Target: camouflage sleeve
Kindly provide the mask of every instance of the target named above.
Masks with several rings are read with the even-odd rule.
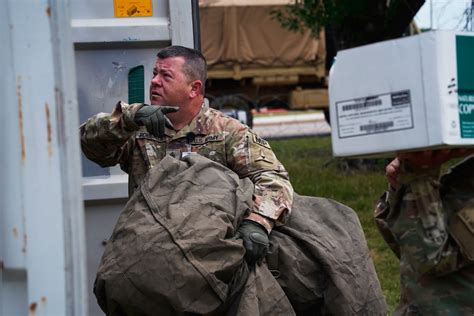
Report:
[[[400,259],[400,248],[391,231],[388,221],[390,213],[390,205],[392,205],[391,201],[395,195],[393,188],[389,187],[389,190],[383,194],[380,198],[375,210],[374,215],[375,222],[378,229],[387,244],[395,254]]]
[[[401,185],[399,189],[389,193],[385,200],[385,205],[379,204],[376,220],[381,231],[385,231],[386,235],[390,234],[394,239],[387,238],[389,245],[398,249],[401,264],[407,263],[420,274],[431,274],[440,275],[447,274],[459,269],[465,263],[460,254],[459,248],[448,233],[447,220],[448,215],[444,207],[440,196],[438,176],[439,170],[414,171],[402,161],[400,181]],[[379,207],[386,209],[385,215],[381,211]]]
[[[126,164],[129,153],[133,145],[133,138],[130,138],[139,127],[133,122],[134,113],[143,105],[139,104],[129,105],[123,102],[119,101],[116,105],[112,113],[99,113],[90,118],[80,126],[81,147],[86,157],[103,167],[112,166],[118,163]]]
[[[283,166],[278,160],[267,141],[260,138],[252,131],[242,124],[230,123],[237,125],[230,129],[231,131],[226,142],[226,153],[230,168],[238,174],[241,178],[247,177],[255,184],[254,195],[254,204],[252,212],[262,216],[269,221],[262,223],[270,232],[274,224],[279,225],[283,225],[287,220],[290,214],[293,201],[293,189],[289,180],[289,176]]]

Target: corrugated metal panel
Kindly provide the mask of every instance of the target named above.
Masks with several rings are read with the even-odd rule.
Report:
[[[0,142],[1,154],[0,172],[1,176],[0,219],[0,260],[1,276],[0,315],[85,315],[87,310],[85,283],[85,246],[79,151],[79,144],[77,136],[78,120],[73,55],[70,35],[68,3],[64,1],[11,1],[3,2],[0,17],[0,34],[3,47],[0,54],[2,60],[1,93],[4,101],[2,117]]]
[[[111,233],[117,216],[126,200],[127,184],[126,176],[117,168],[98,172],[87,169],[82,177],[78,130],[79,122],[99,111],[109,111],[117,99],[127,100],[128,69],[143,64],[146,99],[157,49],[171,43],[192,47],[194,42],[191,1],[151,1],[153,11],[150,17],[116,18],[114,14],[114,1],[78,0],[9,0],[3,2],[0,12],[0,40],[2,44],[0,70],[0,94],[3,98],[0,132],[0,285],[0,316],[29,315],[101,315],[92,293],[92,286],[97,266],[103,251],[103,242]],[[85,202],[81,193],[85,191]]]

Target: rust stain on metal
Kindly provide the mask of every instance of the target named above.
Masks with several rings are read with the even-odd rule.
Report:
[[[36,311],[38,304],[36,302],[32,302],[29,306],[29,313],[30,315],[34,315],[36,312]]]
[[[13,235],[15,238],[18,238],[18,231],[16,227],[15,227],[12,229]]]
[[[51,9],[49,5],[46,9],[46,13],[48,17],[51,17]]]
[[[46,120],[47,124],[47,134],[48,152],[48,156],[51,157],[53,149],[52,148],[52,129],[50,117],[50,112],[49,108],[48,103],[45,103]]]
[[[22,102],[21,83],[21,78],[22,77],[18,76],[17,92],[18,104],[18,108],[19,128],[20,133],[21,153],[21,159],[23,163],[25,162],[26,158],[26,149],[24,132],[23,127],[23,106]]]

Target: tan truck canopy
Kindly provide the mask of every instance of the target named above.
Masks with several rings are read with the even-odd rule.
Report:
[[[287,31],[270,14],[272,10],[277,9],[292,2],[287,0],[283,1],[267,0],[254,1],[246,0],[199,0],[200,12],[201,42],[203,53],[207,60],[209,68],[209,79],[217,79],[232,78],[236,80],[244,78],[253,78],[255,84],[260,84],[269,78],[274,78],[268,82],[272,84],[279,80],[285,83],[297,83],[299,75],[313,75],[319,77],[324,77],[325,46],[324,41],[324,31],[320,35],[320,39],[314,39],[309,31],[303,33]]]

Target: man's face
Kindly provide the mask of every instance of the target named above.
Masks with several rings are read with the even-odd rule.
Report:
[[[189,95],[191,88],[190,83],[182,71],[182,67],[185,61],[183,57],[171,57],[164,59],[157,59],[153,72],[153,77],[150,84],[150,101],[152,105],[158,105],[184,107],[189,101]]]

